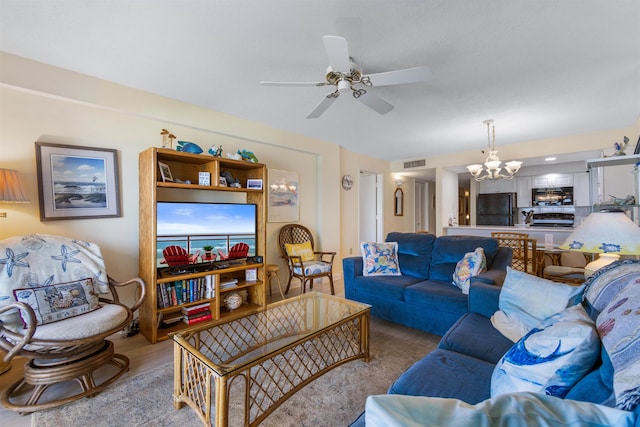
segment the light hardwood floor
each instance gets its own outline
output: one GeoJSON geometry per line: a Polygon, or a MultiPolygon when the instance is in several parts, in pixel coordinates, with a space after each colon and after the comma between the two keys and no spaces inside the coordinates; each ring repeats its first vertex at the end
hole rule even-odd
{"type": "MultiPolygon", "coordinates": [[[[141,334],[122,339],[120,335],[115,335],[110,338],[114,343],[116,352],[126,355],[130,360],[130,369],[119,380],[142,373],[163,365],[173,360],[173,348],[171,340],[162,341],[154,345],[150,344],[141,334]]],[[[393,330],[393,334],[412,343],[420,344],[433,348],[433,343],[437,341],[434,335],[400,325],[372,318],[371,327],[393,330]]],[[[0,424],[4,427],[31,427],[31,415],[24,416],[0,406],[0,424]]],[[[12,369],[0,376],[0,389],[3,389],[21,378],[25,359],[17,359],[12,361],[12,369]]],[[[271,296],[267,290],[268,303],[282,300],[277,288],[277,284],[274,282],[271,296]]],[[[314,291],[330,293],[330,288],[328,282],[314,285],[314,291]]],[[[334,282],[336,295],[344,297],[344,287],[341,279],[334,282]]],[[[299,295],[301,291],[300,287],[292,288],[286,298],[299,295]]],[[[283,283],[283,291],[287,284],[283,283]]],[[[295,281],[292,286],[296,285],[295,281]]]]}

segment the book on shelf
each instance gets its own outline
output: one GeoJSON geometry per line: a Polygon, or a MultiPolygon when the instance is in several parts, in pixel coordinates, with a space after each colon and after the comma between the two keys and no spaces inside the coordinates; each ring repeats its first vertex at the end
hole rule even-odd
{"type": "Polygon", "coordinates": [[[212,314],[213,313],[209,312],[206,314],[197,313],[200,314],[193,317],[184,315],[183,318],[183,322],[189,325],[212,319],[212,314]]]}
{"type": "Polygon", "coordinates": [[[210,299],[214,297],[215,279],[212,275],[195,278],[179,280],[157,284],[157,304],[158,308],[165,308],[177,305],[194,302],[206,298],[210,299]]]}
{"type": "Polygon", "coordinates": [[[236,287],[238,284],[238,279],[222,279],[220,285],[220,289],[226,289],[236,287]]]}
{"type": "Polygon", "coordinates": [[[179,313],[168,315],[165,317],[163,317],[160,323],[160,327],[163,328],[168,328],[175,325],[183,320],[183,316],[179,313]]]}
{"type": "Polygon", "coordinates": [[[208,302],[196,305],[187,307],[182,307],[181,309],[181,313],[184,314],[190,315],[210,310],[210,306],[209,302],[208,302]]]}

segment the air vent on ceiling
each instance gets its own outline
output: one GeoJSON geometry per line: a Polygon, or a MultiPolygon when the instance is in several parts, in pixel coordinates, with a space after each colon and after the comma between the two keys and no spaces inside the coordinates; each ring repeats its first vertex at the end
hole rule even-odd
{"type": "Polygon", "coordinates": [[[420,159],[422,160],[417,160],[404,162],[404,167],[405,169],[409,168],[422,167],[426,165],[426,159],[420,159]]]}

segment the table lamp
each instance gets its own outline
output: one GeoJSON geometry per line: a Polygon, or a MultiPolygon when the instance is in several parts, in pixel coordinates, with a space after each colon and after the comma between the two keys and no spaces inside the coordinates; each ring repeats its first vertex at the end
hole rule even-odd
{"type": "MultiPolygon", "coordinates": [[[[21,181],[18,171],[14,170],[0,168],[0,203],[25,203],[29,201],[21,181]]],[[[6,212],[0,212],[0,217],[5,217],[7,216],[6,212]]]]}
{"type": "Polygon", "coordinates": [[[609,210],[591,213],[560,246],[560,249],[566,249],[574,251],[600,254],[599,258],[585,266],[585,276],[589,276],[599,269],[619,259],[621,255],[640,255],[640,229],[622,210],[609,210]]]}
{"type": "MultiPolygon", "coordinates": [[[[29,201],[21,181],[18,171],[14,170],[0,168],[0,203],[25,203],[29,201]]],[[[7,371],[11,368],[11,364],[8,362],[0,359],[0,374],[1,374],[7,371]]],[[[6,217],[8,213],[4,212],[0,212],[0,217],[6,217]]]]}

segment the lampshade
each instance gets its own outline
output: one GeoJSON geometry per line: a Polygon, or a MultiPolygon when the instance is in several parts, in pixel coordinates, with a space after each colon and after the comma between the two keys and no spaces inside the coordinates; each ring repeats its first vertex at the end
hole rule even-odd
{"type": "Polygon", "coordinates": [[[602,254],[600,258],[585,267],[586,275],[590,275],[598,269],[618,259],[620,255],[640,255],[640,229],[623,211],[602,211],[591,213],[565,241],[559,248],[573,251],[602,254]]]}
{"type": "MultiPolygon", "coordinates": [[[[18,170],[0,169],[0,203],[25,203],[29,201],[21,181],[18,170]]],[[[0,217],[6,217],[6,212],[0,212],[0,217]]]]}

